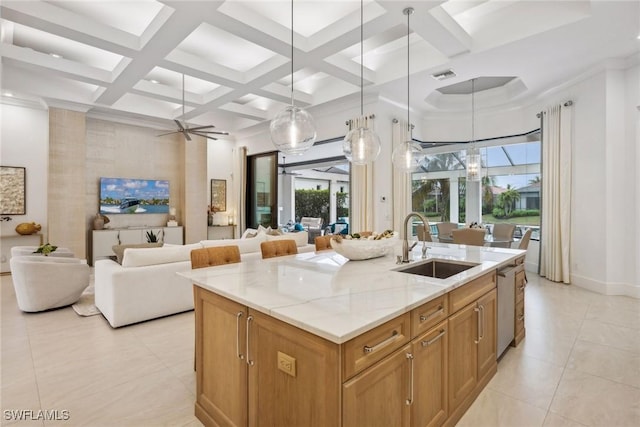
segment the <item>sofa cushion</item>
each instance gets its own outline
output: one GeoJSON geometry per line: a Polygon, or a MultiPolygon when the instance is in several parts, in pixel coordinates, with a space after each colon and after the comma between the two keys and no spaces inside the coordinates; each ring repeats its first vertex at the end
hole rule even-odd
{"type": "Polygon", "coordinates": [[[112,249],[116,256],[116,262],[122,264],[123,257],[125,249],[130,248],[156,248],[162,246],[162,242],[157,242],[153,243],[144,243],[136,244],[114,245],[112,249]]]}
{"type": "Polygon", "coordinates": [[[200,242],[204,247],[225,246],[234,245],[238,246],[240,253],[260,252],[260,243],[266,241],[267,237],[265,233],[260,233],[253,238],[237,239],[204,240],[200,242]]]}
{"type": "Polygon", "coordinates": [[[299,232],[293,232],[285,233],[281,235],[267,235],[266,238],[267,241],[279,240],[283,240],[287,239],[296,241],[296,246],[300,247],[304,246],[308,244],[308,231],[301,231],[299,232]]]}
{"type": "Polygon", "coordinates": [[[203,248],[199,242],[194,244],[149,248],[127,248],[124,252],[122,263],[122,267],[138,267],[150,265],[164,264],[176,262],[190,261],[190,256],[191,250],[203,248]]]}

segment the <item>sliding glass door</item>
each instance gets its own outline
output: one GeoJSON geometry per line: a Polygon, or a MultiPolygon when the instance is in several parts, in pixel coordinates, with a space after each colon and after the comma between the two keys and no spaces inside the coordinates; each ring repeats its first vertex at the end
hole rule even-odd
{"type": "Polygon", "coordinates": [[[256,228],[260,225],[267,227],[278,228],[277,219],[276,204],[278,199],[277,188],[277,152],[272,152],[247,157],[247,215],[247,228],[256,228]]]}

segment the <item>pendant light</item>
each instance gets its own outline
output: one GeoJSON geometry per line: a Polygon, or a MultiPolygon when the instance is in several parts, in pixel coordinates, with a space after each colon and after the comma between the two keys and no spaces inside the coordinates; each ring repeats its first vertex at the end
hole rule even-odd
{"type": "Polygon", "coordinates": [[[468,149],[466,155],[466,177],[467,181],[476,182],[480,180],[481,174],[481,158],[479,150],[475,146],[475,78],[471,80],[471,148],[468,149]]]}
{"type": "Polygon", "coordinates": [[[414,13],[414,9],[411,7],[403,9],[403,14],[407,15],[407,123],[409,135],[408,140],[400,144],[393,150],[392,157],[392,163],[400,172],[414,172],[418,170],[420,163],[424,160],[425,154],[420,145],[412,140],[411,134],[410,113],[410,65],[409,42],[410,30],[409,21],[410,15],[414,13]]]}
{"type": "Polygon", "coordinates": [[[380,152],[381,148],[380,140],[377,134],[366,126],[366,121],[363,116],[363,21],[363,0],[361,0],[361,5],[360,16],[361,20],[360,33],[361,37],[360,50],[361,91],[360,96],[361,106],[360,110],[361,120],[361,125],[358,127],[349,131],[343,141],[343,151],[347,159],[353,164],[362,165],[370,163],[376,160],[380,152]]]}
{"type": "Polygon", "coordinates": [[[294,89],[293,80],[294,68],[293,59],[294,51],[293,40],[294,36],[293,15],[293,0],[291,2],[291,105],[287,107],[274,118],[270,124],[270,132],[272,141],[276,148],[281,152],[292,155],[298,155],[303,153],[309,149],[314,143],[316,139],[316,127],[313,118],[308,112],[303,109],[296,107],[294,103],[294,89]]]}

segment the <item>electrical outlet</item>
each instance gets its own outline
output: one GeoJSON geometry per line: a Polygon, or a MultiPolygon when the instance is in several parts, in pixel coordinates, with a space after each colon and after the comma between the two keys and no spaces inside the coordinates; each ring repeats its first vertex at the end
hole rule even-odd
{"type": "Polygon", "coordinates": [[[296,360],[295,358],[284,353],[277,351],[277,357],[278,369],[293,377],[296,377],[296,360]]]}
{"type": "Polygon", "coordinates": [[[380,198],[380,202],[383,203],[385,203],[387,200],[386,196],[381,196],[380,198]]]}

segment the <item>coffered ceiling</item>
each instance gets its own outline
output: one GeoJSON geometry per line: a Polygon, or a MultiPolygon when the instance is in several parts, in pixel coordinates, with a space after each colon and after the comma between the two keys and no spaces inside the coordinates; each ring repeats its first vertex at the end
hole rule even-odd
{"type": "MultiPolygon", "coordinates": [[[[153,0],[19,1],[3,0],[0,9],[3,102],[11,98],[44,105],[85,111],[93,115],[136,120],[160,128],[172,125],[171,119],[184,119],[193,126],[214,123],[218,129],[237,133],[271,119],[291,101],[290,1],[183,1],[153,0]],[[185,77],[185,113],[182,117],[182,73],[185,77]]],[[[488,104],[507,107],[533,98],[611,57],[628,62],[640,47],[640,1],[564,1],[500,0],[396,1],[364,0],[364,96],[377,96],[406,107],[407,61],[407,18],[401,11],[409,5],[416,9],[410,20],[411,108],[418,113],[466,108],[466,95],[436,90],[476,77],[506,77],[504,84],[486,91],[488,104]],[[438,82],[430,75],[450,69],[456,76],[438,82]]],[[[348,0],[294,1],[294,93],[296,104],[312,110],[318,106],[359,100],[360,80],[360,2],[348,0]]]]}

